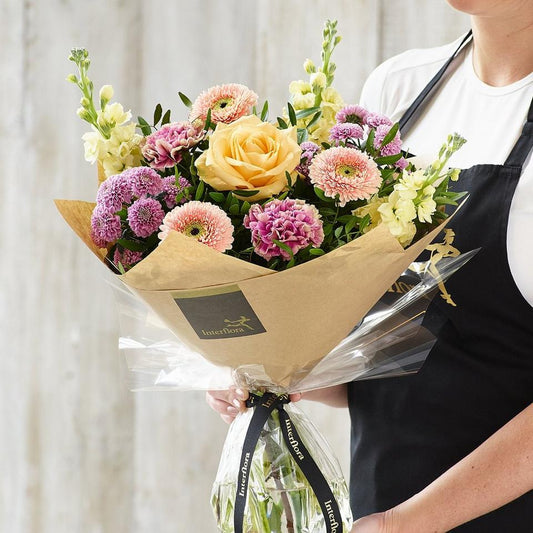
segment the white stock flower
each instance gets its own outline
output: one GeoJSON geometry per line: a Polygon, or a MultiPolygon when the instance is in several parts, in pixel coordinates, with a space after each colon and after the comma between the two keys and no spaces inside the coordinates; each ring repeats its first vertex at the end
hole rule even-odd
{"type": "Polygon", "coordinates": [[[320,89],[324,89],[325,88],[327,84],[327,80],[326,75],[322,72],[319,72],[321,71],[311,74],[310,79],[311,85],[320,89]]]}
{"type": "Polygon", "coordinates": [[[396,237],[403,247],[409,245],[416,233],[416,227],[413,221],[417,215],[416,207],[411,199],[406,199],[401,196],[399,191],[395,190],[389,195],[387,202],[379,206],[378,210],[381,215],[382,222],[386,223],[392,235],[396,237]]]}

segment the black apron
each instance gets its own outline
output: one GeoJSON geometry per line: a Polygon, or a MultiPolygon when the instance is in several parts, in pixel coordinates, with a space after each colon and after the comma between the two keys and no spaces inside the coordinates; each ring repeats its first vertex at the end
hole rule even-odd
{"type": "MultiPolygon", "coordinates": [[[[457,232],[454,244],[461,252],[481,247],[480,252],[445,284],[458,307],[447,305],[442,298],[436,297],[427,312],[425,322],[430,329],[440,327],[437,341],[419,373],[404,377],[349,383],[348,392],[352,428],[350,497],[355,518],[389,509],[417,493],[481,444],[533,401],[533,309],[522,296],[514,281],[508,265],[506,238],[510,204],[525,161],[533,145],[533,101],[523,131],[504,165],[479,164],[462,171],[459,182],[452,184],[459,190],[468,190],[471,195],[463,208],[449,224],[457,232]]],[[[525,495],[503,507],[458,528],[453,531],[488,533],[498,532],[533,533],[533,490],[525,495]]],[[[457,54],[458,49],[406,112],[400,123],[402,133],[406,131],[408,124],[429,100],[434,89],[457,54]]]]}

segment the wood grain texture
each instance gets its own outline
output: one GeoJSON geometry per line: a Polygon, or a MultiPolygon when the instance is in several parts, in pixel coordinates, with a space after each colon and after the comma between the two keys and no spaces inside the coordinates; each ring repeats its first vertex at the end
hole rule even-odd
{"type": "MultiPolygon", "coordinates": [[[[64,79],[73,69],[67,58],[71,46],[87,46],[92,56],[91,76],[97,86],[112,82],[117,100],[138,114],[149,116],[157,102],[173,109],[174,120],[187,116],[176,94],[179,89],[193,98],[205,87],[231,81],[246,83],[271,102],[273,114],[284,105],[290,80],[304,78],[302,64],[307,56],[319,62],[322,20],[337,17],[344,38],[335,56],[338,86],[347,101],[356,102],[367,73],[382,59],[412,46],[431,46],[451,41],[467,27],[467,18],[450,10],[443,0],[291,0],[218,0],[178,1],[102,0],[83,2],[72,0],[0,0],[0,151],[1,169],[0,251],[0,331],[2,339],[0,385],[0,531],[12,533],[179,533],[190,531],[216,532],[208,498],[226,431],[225,425],[205,405],[203,393],[129,393],[117,347],[118,324],[111,291],[105,283],[102,267],[59,217],[52,198],[94,199],[97,170],[84,162],[81,135],[88,129],[75,115],[80,95],[64,79]]],[[[329,437],[347,473],[349,421],[346,413],[307,403],[304,408],[329,437]]]]}

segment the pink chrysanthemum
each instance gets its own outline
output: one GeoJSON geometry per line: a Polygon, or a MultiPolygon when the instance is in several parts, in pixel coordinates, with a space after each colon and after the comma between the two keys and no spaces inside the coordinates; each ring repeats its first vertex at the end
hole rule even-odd
{"type": "Polygon", "coordinates": [[[381,146],[384,139],[389,132],[391,128],[389,125],[383,125],[378,125],[375,131],[374,144],[374,148],[380,150],[380,155],[384,156],[395,155],[401,152],[402,143],[399,131],[392,140],[384,146],[381,146]]]}
{"type": "Polygon", "coordinates": [[[369,113],[366,109],[360,106],[356,105],[348,105],[338,111],[335,118],[338,123],[352,123],[361,125],[365,124],[366,117],[369,113]]]}
{"type": "Polygon", "coordinates": [[[339,203],[341,207],[350,201],[368,198],[378,191],[382,180],[380,172],[375,161],[366,154],[355,148],[335,147],[324,151],[315,157],[310,168],[310,177],[311,183],[323,191],[326,196],[333,198],[339,195],[339,203]]]}
{"type": "Polygon", "coordinates": [[[310,245],[319,248],[324,238],[324,234],[319,212],[315,206],[311,205],[300,199],[288,199],[282,200],[274,199],[265,205],[253,204],[244,219],[244,226],[252,231],[252,242],[256,253],[267,260],[279,256],[288,261],[292,258],[289,253],[277,245],[274,240],[281,242],[289,247],[294,255],[300,250],[310,245]]]}
{"type": "Polygon", "coordinates": [[[253,107],[258,102],[258,95],[245,86],[240,84],[223,84],[225,85],[215,86],[203,92],[198,96],[193,105],[190,114],[190,122],[200,119],[203,123],[206,119],[209,109],[211,109],[211,122],[215,123],[224,123],[228,124],[243,116],[250,114],[253,107]]]}
{"type": "Polygon", "coordinates": [[[121,235],[121,222],[120,217],[102,207],[97,205],[93,211],[91,218],[91,236],[94,243],[101,248],[105,248],[108,244],[117,240],[121,235]]]}
{"type": "Polygon", "coordinates": [[[143,256],[142,252],[137,251],[133,251],[125,249],[121,251],[117,248],[116,248],[114,253],[113,260],[114,265],[118,268],[118,265],[121,264],[123,268],[127,271],[137,263],[142,260],[143,256]]]}
{"type": "Polygon", "coordinates": [[[131,186],[122,174],[109,176],[100,186],[97,193],[96,201],[106,211],[115,213],[121,209],[123,204],[131,202],[132,196],[132,191],[131,186]]]}
{"type": "Polygon", "coordinates": [[[369,113],[365,118],[365,123],[372,128],[376,128],[381,125],[392,126],[393,122],[386,116],[378,113],[369,113]]]}
{"type": "Polygon", "coordinates": [[[128,183],[134,196],[141,198],[147,195],[151,195],[155,196],[159,194],[163,191],[163,183],[159,174],[154,169],[147,167],[141,166],[139,167],[135,167],[125,170],[121,175],[124,181],[128,183]]]}
{"type": "Polygon", "coordinates": [[[128,223],[134,234],[139,237],[148,237],[156,231],[161,223],[165,215],[160,203],[156,200],[152,198],[140,198],[133,203],[128,209],[128,223]]]}
{"type": "Polygon", "coordinates": [[[330,130],[330,140],[338,144],[340,142],[345,142],[350,139],[362,139],[364,135],[363,129],[360,125],[346,122],[347,123],[339,123],[333,126],[330,130]]]}
{"type": "Polygon", "coordinates": [[[320,147],[316,143],[309,141],[305,141],[300,146],[302,150],[300,161],[300,163],[295,170],[303,176],[307,178],[309,174],[309,167],[315,155],[320,151],[320,147]]]}
{"type": "Polygon", "coordinates": [[[216,205],[207,202],[191,201],[183,205],[175,208],[165,216],[160,227],[159,239],[163,241],[172,230],[177,231],[198,241],[218,251],[223,252],[231,248],[233,241],[233,227],[230,219],[224,211],[216,205]]]}
{"type": "Polygon", "coordinates": [[[189,122],[177,122],[163,125],[161,128],[145,138],[145,143],[142,148],[142,154],[147,163],[153,168],[159,170],[172,167],[181,161],[182,157],[181,150],[193,147],[205,138],[205,131],[200,127],[189,122]]]}
{"type": "MultiPolygon", "coordinates": [[[[174,208],[177,205],[176,198],[179,194],[183,192],[185,188],[189,187],[191,184],[186,178],[180,177],[178,181],[178,185],[176,185],[176,181],[175,177],[171,176],[172,177],[163,178],[163,191],[165,195],[163,199],[167,207],[170,209],[174,208]]],[[[189,199],[184,196],[180,200],[180,204],[184,203],[189,199]]]]}
{"type": "Polygon", "coordinates": [[[398,169],[403,170],[407,167],[408,163],[408,161],[403,157],[402,157],[394,164],[398,169]]]}

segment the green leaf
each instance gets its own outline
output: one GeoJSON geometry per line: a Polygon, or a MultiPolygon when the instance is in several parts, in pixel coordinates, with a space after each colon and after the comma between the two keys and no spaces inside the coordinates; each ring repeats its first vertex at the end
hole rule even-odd
{"type": "Polygon", "coordinates": [[[337,239],[339,239],[344,229],[344,226],[340,226],[335,229],[334,234],[337,239]]]}
{"type": "Polygon", "coordinates": [[[120,239],[116,242],[124,248],[133,251],[143,251],[145,250],[145,246],[144,244],[137,241],[134,241],[126,239],[120,239]]]}
{"type": "Polygon", "coordinates": [[[334,209],[326,207],[324,207],[319,209],[320,214],[324,216],[335,216],[337,213],[338,212],[334,209]]]}
{"type": "Polygon", "coordinates": [[[205,188],[204,182],[202,181],[200,181],[197,188],[195,193],[195,197],[194,197],[196,201],[200,201],[203,196],[205,188]]]}
{"type": "Polygon", "coordinates": [[[313,117],[309,123],[307,124],[307,128],[309,128],[315,124],[319,119],[321,116],[321,111],[318,111],[313,117]]]}
{"type": "Polygon", "coordinates": [[[171,115],[171,109],[167,110],[162,119],[161,124],[162,125],[166,125],[164,124],[170,123],[171,115]]]}
{"type": "Polygon", "coordinates": [[[263,121],[267,120],[269,107],[268,101],[265,101],[261,112],[260,119],[263,121]]]}
{"type": "Polygon", "coordinates": [[[287,124],[281,117],[277,117],[277,121],[280,128],[281,129],[288,129],[288,125],[287,124]]]}
{"type": "Polygon", "coordinates": [[[391,128],[383,140],[381,144],[381,147],[383,147],[390,143],[395,137],[399,129],[399,123],[395,123],[391,128]]]}
{"type": "Polygon", "coordinates": [[[162,108],[161,104],[158,103],[154,111],[153,122],[154,126],[157,125],[161,118],[162,114],[162,108]]]}
{"type": "Polygon", "coordinates": [[[233,195],[241,197],[245,197],[245,198],[253,196],[258,193],[258,190],[238,189],[237,190],[233,190],[231,191],[233,195]]]}
{"type": "Polygon", "coordinates": [[[225,198],[226,198],[224,194],[219,192],[210,192],[209,195],[209,197],[213,199],[215,202],[220,203],[224,202],[225,198]]]}
{"type": "Polygon", "coordinates": [[[207,132],[212,126],[214,126],[211,121],[212,111],[211,109],[208,109],[204,128],[207,132]]]}
{"type": "Polygon", "coordinates": [[[292,126],[294,126],[297,124],[297,120],[294,108],[291,103],[287,103],[288,107],[289,118],[292,126]]]}
{"type": "Polygon", "coordinates": [[[285,173],[287,181],[289,187],[292,187],[293,181],[292,183],[292,178],[289,172],[287,171],[285,171],[285,173]]]}
{"type": "Polygon", "coordinates": [[[357,219],[358,220],[356,217],[352,217],[350,221],[345,225],[345,230],[346,234],[349,234],[353,229],[357,223],[357,219]]]}
{"type": "Polygon", "coordinates": [[[180,92],[178,92],[179,97],[186,107],[191,108],[192,108],[192,103],[188,97],[182,93],[180,92]]]}
{"type": "Polygon", "coordinates": [[[367,138],[366,143],[366,151],[371,154],[375,152],[374,143],[375,133],[375,129],[371,129],[367,138]]]}
{"type": "Polygon", "coordinates": [[[240,214],[242,214],[244,215],[248,213],[251,206],[250,202],[244,201],[240,209],[240,214]]]}
{"type": "Polygon", "coordinates": [[[393,155],[380,157],[379,157],[375,159],[376,164],[380,165],[384,165],[393,164],[400,160],[402,156],[402,154],[401,153],[393,155]]]}
{"type": "Polygon", "coordinates": [[[327,203],[333,203],[335,200],[332,198],[326,197],[323,191],[317,187],[315,185],[314,189],[315,195],[321,200],[327,203]]]}
{"type": "Polygon", "coordinates": [[[238,215],[240,210],[239,205],[237,204],[231,204],[229,210],[230,214],[234,215],[238,215]]]}
{"type": "Polygon", "coordinates": [[[282,242],[278,240],[274,239],[272,239],[272,242],[278,246],[280,248],[288,253],[292,260],[294,257],[294,255],[291,248],[289,246],[282,242]]]}
{"type": "Polygon", "coordinates": [[[310,107],[312,108],[302,109],[304,110],[299,110],[296,114],[297,119],[300,119],[305,118],[317,112],[320,112],[320,107],[310,107]]]}
{"type": "Polygon", "coordinates": [[[147,136],[151,134],[151,127],[148,123],[143,117],[139,116],[138,115],[137,121],[139,125],[140,130],[142,131],[143,135],[147,136]]]}
{"type": "Polygon", "coordinates": [[[307,129],[303,128],[304,129],[298,129],[297,132],[297,141],[300,145],[304,142],[308,140],[308,133],[307,129]]]}
{"type": "Polygon", "coordinates": [[[315,256],[320,256],[325,254],[324,250],[323,250],[320,248],[312,248],[309,250],[309,254],[315,256]]]}

